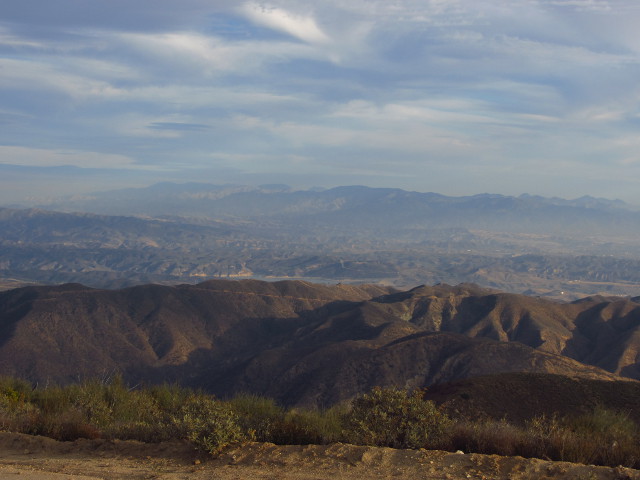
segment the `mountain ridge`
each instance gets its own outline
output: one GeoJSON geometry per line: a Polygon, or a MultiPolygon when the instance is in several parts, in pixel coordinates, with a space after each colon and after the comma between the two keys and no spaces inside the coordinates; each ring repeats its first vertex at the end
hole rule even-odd
{"type": "MultiPolygon", "coordinates": [[[[388,218],[392,225],[420,226],[426,218],[433,225],[443,228],[461,227],[474,228],[482,226],[505,231],[552,232],[580,231],[586,227],[603,234],[611,226],[637,232],[626,220],[639,218],[640,213],[631,206],[619,200],[601,199],[587,196],[571,200],[530,195],[511,196],[496,194],[483,194],[455,197],[429,192],[407,191],[395,188],[376,188],[361,186],[343,186],[322,190],[296,190],[286,186],[267,186],[219,185],[200,183],[180,184],[165,182],[145,188],[133,188],[101,192],[91,195],[73,196],[34,205],[38,207],[62,211],[85,211],[102,214],[119,215],[131,214],[153,216],[198,216],[212,219],[257,218],[270,218],[280,220],[291,216],[297,219],[312,216],[314,221],[340,227],[346,216],[351,224],[360,218],[373,223],[378,229],[381,225],[371,213],[381,214],[394,210],[397,218],[388,218]],[[521,221],[524,214],[528,222],[521,221]]],[[[367,226],[364,221],[358,224],[359,228],[367,226]]]]}
{"type": "Polygon", "coordinates": [[[178,382],[208,390],[222,397],[245,391],[270,396],[285,404],[326,406],[349,399],[377,385],[416,388],[482,375],[515,371],[549,373],[602,380],[639,379],[636,356],[640,326],[640,305],[629,299],[598,302],[594,299],[568,304],[497,292],[472,285],[421,287],[406,291],[373,285],[320,285],[297,281],[274,282],[214,280],[195,285],[164,286],[148,285],[116,290],[93,289],[75,284],[52,287],[27,287],[0,293],[0,314],[3,342],[0,346],[0,374],[18,376],[36,382],[69,382],[118,370],[132,383],[178,382]],[[590,357],[578,348],[585,342],[596,347],[590,357]]]}

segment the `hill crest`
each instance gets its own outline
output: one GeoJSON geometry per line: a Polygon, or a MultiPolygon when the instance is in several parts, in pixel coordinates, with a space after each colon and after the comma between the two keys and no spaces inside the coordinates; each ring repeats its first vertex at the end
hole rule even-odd
{"type": "Polygon", "coordinates": [[[116,290],[91,289],[75,283],[53,287],[28,287],[0,293],[0,316],[3,342],[0,346],[0,374],[19,376],[37,382],[68,382],[119,370],[132,382],[177,381],[225,396],[244,390],[271,396],[286,404],[328,405],[348,399],[376,385],[416,388],[487,374],[516,371],[560,374],[575,377],[608,380],[640,378],[637,358],[640,305],[631,300],[589,300],[567,304],[483,289],[474,285],[418,287],[405,292],[374,285],[321,285],[298,281],[275,282],[214,280],[195,285],[164,286],[148,285],[116,290]]]}

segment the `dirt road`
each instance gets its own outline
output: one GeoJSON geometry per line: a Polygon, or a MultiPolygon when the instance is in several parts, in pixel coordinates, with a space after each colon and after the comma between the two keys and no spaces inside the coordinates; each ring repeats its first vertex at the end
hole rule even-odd
{"type": "Polygon", "coordinates": [[[6,433],[0,433],[0,480],[26,478],[37,480],[94,479],[152,479],[175,480],[233,479],[334,480],[365,480],[399,478],[422,479],[498,479],[502,480],[537,479],[611,480],[640,479],[640,471],[621,468],[596,467],[515,457],[506,457],[421,450],[417,451],[335,444],[326,446],[278,446],[271,444],[253,443],[233,449],[214,459],[200,454],[184,443],[146,444],[130,441],[80,440],[73,442],[57,442],[48,438],[6,433]]]}

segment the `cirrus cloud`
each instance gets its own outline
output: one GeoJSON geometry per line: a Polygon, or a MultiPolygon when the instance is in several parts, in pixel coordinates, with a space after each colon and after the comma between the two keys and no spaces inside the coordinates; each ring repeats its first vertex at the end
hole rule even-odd
{"type": "Polygon", "coordinates": [[[444,193],[523,192],[562,196],[594,195],[620,197],[640,204],[640,174],[636,141],[640,107],[640,32],[640,5],[634,0],[404,0],[400,2],[369,0],[338,1],[280,0],[238,2],[227,0],[152,0],[100,2],[5,0],[0,8],[0,144],[3,163],[37,166],[71,165],[94,168],[111,165],[171,172],[169,178],[200,179],[197,172],[214,171],[219,181],[238,181],[243,175],[314,184],[319,177],[334,185],[347,182],[438,190],[444,193]]]}

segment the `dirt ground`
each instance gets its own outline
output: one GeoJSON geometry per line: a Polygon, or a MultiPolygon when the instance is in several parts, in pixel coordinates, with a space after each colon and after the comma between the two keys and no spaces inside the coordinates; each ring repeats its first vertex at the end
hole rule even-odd
{"type": "Polygon", "coordinates": [[[215,458],[200,454],[184,443],[145,444],[133,441],[80,440],[73,442],[59,442],[46,438],[0,432],[0,480],[23,478],[40,480],[89,479],[163,479],[169,480],[188,479],[196,480],[207,479],[270,479],[299,480],[383,479],[396,478],[425,479],[561,479],[589,480],[610,479],[640,479],[640,471],[622,468],[597,467],[516,457],[455,453],[422,450],[416,451],[334,444],[326,446],[279,446],[263,443],[252,443],[232,449],[215,458]]]}

